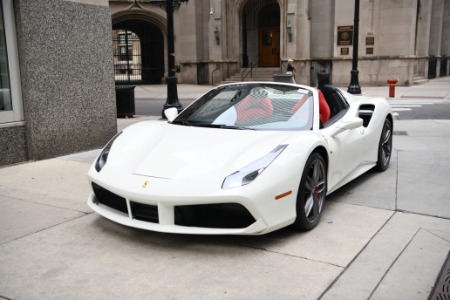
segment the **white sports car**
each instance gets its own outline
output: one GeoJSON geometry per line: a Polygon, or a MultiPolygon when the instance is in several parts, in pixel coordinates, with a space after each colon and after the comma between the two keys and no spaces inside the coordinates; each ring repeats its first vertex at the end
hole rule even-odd
{"type": "Polygon", "coordinates": [[[198,234],[231,234],[260,235],[291,225],[301,230],[310,230],[318,224],[322,214],[326,196],[356,177],[373,168],[382,172],[388,168],[392,149],[393,118],[390,106],[385,99],[354,96],[329,85],[320,90],[302,85],[267,82],[252,82],[218,86],[199,98],[178,115],[175,108],[170,108],[166,115],[169,121],[156,120],[137,123],[123,130],[108,143],[90,169],[88,175],[93,190],[87,204],[97,213],[115,222],[136,228],[171,233],[198,234]]]}

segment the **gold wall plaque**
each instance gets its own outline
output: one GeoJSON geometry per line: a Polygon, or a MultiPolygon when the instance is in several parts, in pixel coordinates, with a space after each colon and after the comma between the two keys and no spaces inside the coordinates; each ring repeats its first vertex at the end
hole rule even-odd
{"type": "Polygon", "coordinates": [[[352,46],[353,44],[353,26],[338,26],[337,29],[337,45],[340,46],[352,46]]]}
{"type": "Polygon", "coordinates": [[[371,37],[366,37],[366,45],[371,46],[375,45],[374,44],[374,37],[370,36],[371,37]]]}
{"type": "Polygon", "coordinates": [[[341,48],[341,55],[349,55],[349,48],[341,48]]]}

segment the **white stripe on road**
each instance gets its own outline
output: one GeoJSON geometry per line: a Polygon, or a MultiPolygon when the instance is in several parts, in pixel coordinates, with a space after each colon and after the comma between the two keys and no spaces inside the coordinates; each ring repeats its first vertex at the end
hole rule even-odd
{"type": "Polygon", "coordinates": [[[413,109],[409,108],[392,108],[393,111],[410,111],[413,109]]]}
{"type": "Polygon", "coordinates": [[[391,107],[396,108],[419,108],[423,106],[421,105],[413,104],[409,105],[411,104],[402,105],[398,104],[399,105],[393,104],[395,105],[391,105],[391,107]]]}

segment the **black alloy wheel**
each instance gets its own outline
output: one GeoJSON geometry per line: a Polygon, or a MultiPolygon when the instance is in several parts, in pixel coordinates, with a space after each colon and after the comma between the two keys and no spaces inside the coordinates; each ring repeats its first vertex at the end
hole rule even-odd
{"type": "Polygon", "coordinates": [[[390,120],[386,117],[383,127],[379,143],[378,150],[378,160],[375,169],[378,171],[385,171],[389,166],[390,161],[392,152],[393,134],[392,125],[390,120]]]}
{"type": "Polygon", "coordinates": [[[327,186],[327,177],[326,164],[321,155],[317,153],[313,153],[308,159],[306,163],[300,183],[297,198],[297,217],[294,226],[301,230],[310,230],[317,226],[321,218],[326,196],[327,186]]]}

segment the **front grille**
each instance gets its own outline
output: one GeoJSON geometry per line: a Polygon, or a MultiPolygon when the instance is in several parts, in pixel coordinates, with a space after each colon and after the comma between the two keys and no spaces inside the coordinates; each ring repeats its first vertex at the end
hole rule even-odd
{"type": "Polygon", "coordinates": [[[130,202],[130,205],[133,217],[138,220],[150,222],[155,223],[159,223],[158,208],[157,206],[144,204],[135,202],[130,202]]]}
{"type": "Polygon", "coordinates": [[[256,221],[254,218],[244,206],[236,203],[226,203],[222,204],[198,205],[176,206],[175,209],[175,225],[193,227],[214,228],[229,229],[233,228],[235,229],[248,227],[256,221]]]}
{"type": "MultiPolygon", "coordinates": [[[[175,206],[175,224],[180,226],[208,228],[235,229],[245,228],[257,221],[243,205],[235,203],[224,203],[222,204],[188,205],[180,206],[175,206]]],[[[126,199],[109,191],[95,183],[92,183],[93,190],[96,197],[97,202],[123,213],[128,214],[126,199]]],[[[130,201],[131,216],[137,220],[154,223],[159,223],[159,218],[158,207],[155,205],[151,205],[130,201]]]]}
{"type": "Polygon", "coordinates": [[[107,190],[100,186],[95,183],[92,183],[93,190],[98,202],[102,204],[117,210],[124,213],[128,214],[128,211],[125,198],[119,196],[107,190]]]}

